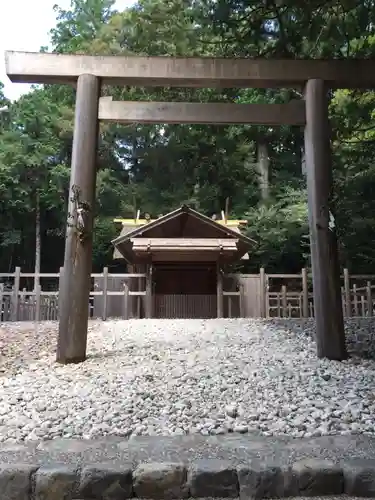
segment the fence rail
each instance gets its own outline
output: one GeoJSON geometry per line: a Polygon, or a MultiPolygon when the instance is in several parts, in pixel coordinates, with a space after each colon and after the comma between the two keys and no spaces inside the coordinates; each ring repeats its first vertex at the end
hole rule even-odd
{"type": "MultiPolygon", "coordinates": [[[[132,318],[149,317],[215,317],[217,313],[217,295],[152,295],[152,287],[147,283],[147,273],[109,273],[108,268],[104,268],[102,273],[93,273],[88,310],[89,317],[106,319],[110,317],[132,318]],[[135,282],[139,283],[135,288],[129,285],[135,282]]],[[[314,317],[314,305],[311,275],[304,269],[298,274],[267,274],[263,268],[258,274],[227,274],[223,277],[233,284],[223,288],[222,293],[224,317],[260,317],[301,318],[314,317]]],[[[59,288],[63,269],[58,273],[23,273],[18,266],[13,273],[0,273],[0,322],[15,321],[36,321],[57,320],[59,316],[59,288]]],[[[369,317],[375,315],[375,274],[350,275],[348,270],[344,269],[342,280],[342,301],[344,317],[369,317]]]]}

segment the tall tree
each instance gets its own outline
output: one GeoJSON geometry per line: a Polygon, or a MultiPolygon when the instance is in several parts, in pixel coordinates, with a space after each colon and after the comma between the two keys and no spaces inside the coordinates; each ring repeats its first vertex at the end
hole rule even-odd
{"type": "MultiPolygon", "coordinates": [[[[308,232],[305,181],[302,171],[303,143],[302,131],[293,127],[144,125],[134,124],[125,126],[101,125],[97,165],[98,173],[96,218],[94,236],[94,269],[111,262],[111,238],[117,234],[111,219],[116,216],[133,216],[135,207],[154,216],[171,210],[183,203],[190,203],[208,215],[219,214],[230,199],[230,216],[249,219],[248,232],[260,243],[246,265],[255,271],[262,263],[275,272],[297,270],[308,262],[309,249],[306,237],[308,232]],[[259,177],[259,159],[268,160],[262,163],[262,178],[268,181],[268,189],[260,190],[259,177]],[[267,152],[261,150],[267,144],[267,152]]],[[[133,7],[117,12],[111,0],[72,0],[70,9],[63,10],[56,7],[58,22],[51,32],[51,43],[53,51],[94,54],[134,54],[138,55],[279,57],[292,58],[317,57],[374,57],[374,37],[372,33],[375,17],[374,0],[332,1],[314,1],[306,5],[296,0],[285,2],[254,0],[140,0],[133,7]]],[[[35,229],[39,199],[43,269],[55,270],[61,264],[70,163],[75,91],[67,86],[47,85],[12,104],[5,100],[0,86],[0,107],[8,106],[0,125],[0,264],[4,269],[16,263],[32,268],[36,259],[29,249],[35,246],[35,229]],[[57,252],[45,252],[46,246],[56,248],[57,252]]],[[[337,221],[342,262],[354,270],[370,272],[375,261],[371,240],[375,236],[373,187],[375,183],[374,92],[338,90],[331,93],[330,114],[332,119],[337,221]]],[[[294,98],[300,99],[302,90],[212,89],[104,87],[102,92],[117,99],[138,100],[257,103],[287,102],[294,98]]]]}

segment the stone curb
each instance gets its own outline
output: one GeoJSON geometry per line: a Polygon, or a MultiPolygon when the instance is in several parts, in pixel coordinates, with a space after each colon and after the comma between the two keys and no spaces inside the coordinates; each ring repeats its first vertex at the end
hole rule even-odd
{"type": "Polygon", "coordinates": [[[291,466],[279,466],[275,464],[263,464],[259,461],[241,465],[237,467],[227,461],[214,459],[201,459],[190,464],[178,463],[141,463],[134,469],[124,463],[87,464],[80,467],[58,464],[37,466],[21,464],[0,464],[0,500],[121,500],[133,498],[140,498],[158,500],[168,500],[190,498],[227,498],[254,499],[269,498],[347,495],[361,497],[375,497],[375,460],[355,460],[343,462],[339,464],[326,460],[307,459],[294,462],[291,466]]]}

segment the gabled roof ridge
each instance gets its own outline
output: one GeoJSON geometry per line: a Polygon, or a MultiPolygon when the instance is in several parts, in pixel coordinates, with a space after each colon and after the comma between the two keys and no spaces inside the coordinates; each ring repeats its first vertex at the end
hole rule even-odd
{"type": "Polygon", "coordinates": [[[207,216],[184,204],[177,209],[147,224],[138,227],[122,236],[121,235],[112,240],[112,244],[116,245],[128,239],[133,238],[137,235],[156,227],[184,213],[189,214],[207,224],[220,230],[225,233],[233,236],[249,243],[256,244],[254,240],[231,228],[221,224],[207,216]]]}
{"type": "Polygon", "coordinates": [[[185,211],[183,206],[158,218],[151,222],[137,227],[133,230],[126,234],[126,238],[120,236],[111,241],[114,244],[118,243],[129,237],[133,237],[135,233],[136,234],[141,233],[147,228],[147,230],[156,226],[161,225],[159,224],[174,218],[185,211]]]}

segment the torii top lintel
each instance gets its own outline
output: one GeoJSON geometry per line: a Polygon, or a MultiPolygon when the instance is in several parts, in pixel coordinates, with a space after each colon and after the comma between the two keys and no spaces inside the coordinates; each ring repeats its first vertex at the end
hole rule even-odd
{"type": "Polygon", "coordinates": [[[356,59],[328,60],[304,59],[294,60],[222,58],[180,58],[164,56],[158,57],[73,55],[49,53],[36,53],[9,51],[5,52],[6,72],[12,82],[43,84],[44,83],[74,83],[81,74],[91,74],[101,78],[104,84],[144,86],[211,87],[252,87],[257,88],[300,87],[308,80],[317,79],[326,81],[331,88],[368,88],[375,87],[375,60],[356,59]]]}

